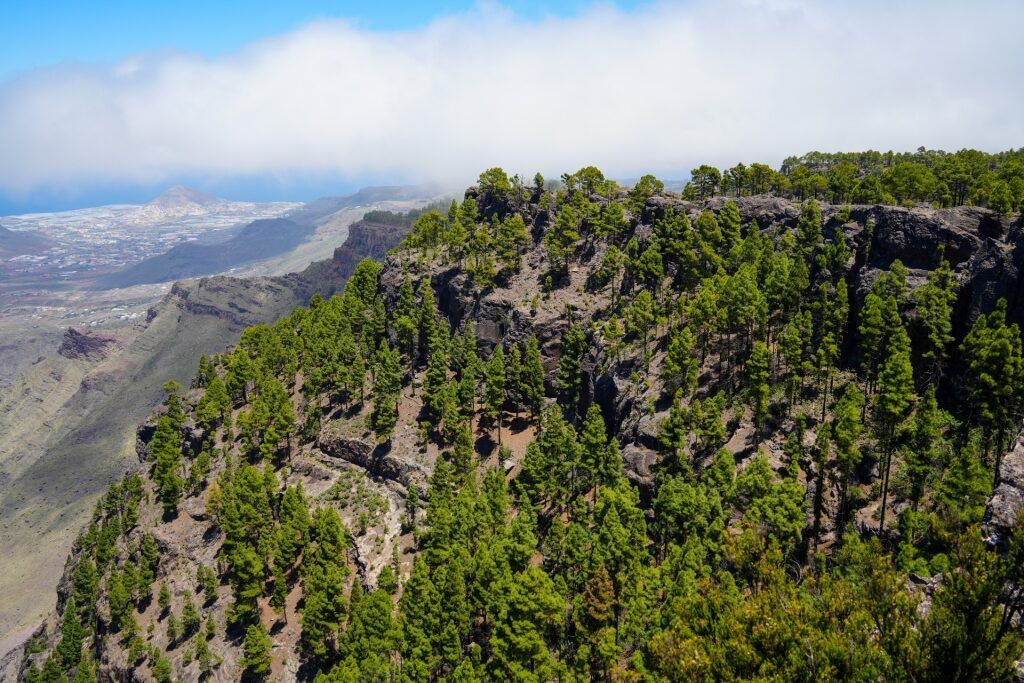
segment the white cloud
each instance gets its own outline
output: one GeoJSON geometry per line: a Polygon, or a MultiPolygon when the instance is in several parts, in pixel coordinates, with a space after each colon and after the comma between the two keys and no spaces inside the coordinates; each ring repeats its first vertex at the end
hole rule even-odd
{"type": "Polygon", "coordinates": [[[49,186],[70,187],[93,182],[151,182],[185,173],[234,174],[316,172],[464,181],[491,164],[520,172],[572,170],[592,163],[619,177],[650,170],[679,178],[696,162],[779,161],[786,155],[811,150],[912,149],[918,146],[999,150],[1024,144],[1023,43],[1018,39],[1024,8],[1020,2],[804,2],[800,0],[697,0],[653,5],[629,14],[601,5],[579,17],[527,22],[494,5],[439,20],[419,30],[375,34],[342,21],[317,23],[213,60],[186,54],[134,55],[114,65],[63,66],[29,74],[0,85],[0,189],[17,193],[49,186]]]}

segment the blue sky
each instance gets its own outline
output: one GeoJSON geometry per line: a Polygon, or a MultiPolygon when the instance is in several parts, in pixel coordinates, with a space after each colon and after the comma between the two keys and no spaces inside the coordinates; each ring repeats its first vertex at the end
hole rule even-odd
{"type": "MultiPolygon", "coordinates": [[[[61,1],[17,2],[10,0],[0,10],[0,80],[28,70],[68,62],[112,62],[134,53],[168,50],[186,50],[212,58],[237,50],[250,42],[289,31],[313,21],[336,18],[351,20],[362,28],[377,31],[405,30],[420,27],[439,17],[470,11],[482,3],[465,0],[450,0],[373,2],[346,0],[316,0],[229,2],[181,0],[159,2],[61,1]]],[[[498,4],[527,19],[539,20],[549,16],[571,17],[595,4],[584,0],[504,0],[498,4]]],[[[636,0],[606,2],[627,10],[645,4],[636,0]]]]}
{"type": "MultiPolygon", "coordinates": [[[[130,55],[187,52],[213,59],[230,54],[255,41],[277,36],[314,22],[336,19],[348,20],[358,27],[373,32],[405,31],[420,28],[439,18],[472,12],[482,7],[499,7],[529,21],[541,21],[549,17],[570,18],[596,5],[586,0],[503,0],[499,2],[452,0],[373,2],[346,0],[305,0],[290,2],[260,0],[227,3],[184,0],[173,2],[128,2],[55,0],[46,2],[5,2],[0,9],[0,82],[31,77],[39,70],[63,65],[114,63],[130,55]]],[[[146,201],[173,182],[191,184],[233,199],[306,200],[329,194],[354,191],[366,185],[405,182],[408,178],[399,173],[353,175],[335,172],[262,172],[235,175],[205,174],[199,171],[151,181],[86,183],[45,185],[28,192],[0,192],[0,215],[38,211],[52,211],[106,203],[134,203],[146,201]]],[[[645,5],[642,0],[606,0],[600,3],[629,11],[645,5]]]]}
{"type": "Polygon", "coordinates": [[[0,215],[145,200],[179,182],[236,200],[306,200],[374,184],[437,182],[459,189],[492,165],[530,177],[538,170],[549,177],[594,164],[616,179],[653,173],[667,179],[683,178],[698,164],[770,163],[813,150],[1010,149],[1024,143],[1024,90],[1012,87],[1024,66],[1024,4],[1017,0],[859,0],[649,0],[534,2],[513,0],[369,3],[324,1],[179,2],[2,2],[0,12],[0,215]]]}

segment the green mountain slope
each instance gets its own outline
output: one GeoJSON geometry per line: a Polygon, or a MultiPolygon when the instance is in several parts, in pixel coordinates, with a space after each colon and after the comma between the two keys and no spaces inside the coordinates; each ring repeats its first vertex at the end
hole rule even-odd
{"type": "Polygon", "coordinates": [[[202,360],[190,389],[168,382],[163,408],[138,431],[139,469],[104,494],[65,569],[56,612],[37,632],[20,666],[27,681],[248,679],[341,681],[1014,680],[1022,653],[1024,534],[982,527],[993,486],[1005,486],[1024,396],[1018,265],[1024,257],[1018,222],[987,209],[836,205],[776,196],[698,197],[672,195],[649,175],[627,191],[590,166],[547,188],[540,176],[532,187],[491,168],[448,211],[420,214],[403,244],[380,262],[362,261],[336,297],[315,297],[272,325],[247,327],[235,348],[202,360]]]}

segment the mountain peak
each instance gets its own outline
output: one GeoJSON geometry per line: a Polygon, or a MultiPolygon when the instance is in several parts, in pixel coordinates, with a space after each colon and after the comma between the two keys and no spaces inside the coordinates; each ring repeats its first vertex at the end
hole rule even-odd
{"type": "Polygon", "coordinates": [[[181,185],[177,185],[168,189],[152,200],[147,204],[167,208],[172,208],[192,205],[205,206],[211,206],[224,203],[227,201],[213,195],[181,185]]]}

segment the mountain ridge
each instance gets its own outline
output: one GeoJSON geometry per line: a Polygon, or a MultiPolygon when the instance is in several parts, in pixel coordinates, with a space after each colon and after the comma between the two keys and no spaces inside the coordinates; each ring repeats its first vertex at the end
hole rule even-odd
{"type": "MultiPolygon", "coordinates": [[[[673,680],[756,677],[857,679],[860,662],[872,662],[864,680],[943,680],[969,647],[985,648],[964,679],[1011,680],[1022,651],[1019,631],[1021,537],[1008,530],[1007,557],[985,547],[977,524],[994,517],[991,481],[1014,486],[1020,448],[993,463],[987,438],[1000,453],[1007,436],[990,433],[967,402],[984,401],[970,369],[982,334],[1003,335],[1020,356],[1020,300],[1024,239],[1015,222],[985,209],[831,205],[758,196],[691,201],[659,191],[624,191],[587,168],[556,191],[512,189],[493,168],[448,213],[424,212],[401,247],[357,266],[340,296],[298,308],[271,328],[250,328],[233,350],[206,362],[190,392],[168,387],[165,406],[137,431],[141,477],[111,488],[66,570],[57,606],[22,666],[49,667],[66,640],[91,647],[66,669],[94,666],[114,678],[272,677],[276,680],[367,680],[404,674],[460,680],[673,680]],[[936,372],[927,351],[929,304],[949,323],[948,354],[936,372]],[[965,593],[983,585],[985,637],[957,630],[965,593]],[[873,325],[881,326],[887,359],[875,375],[869,359],[873,325]],[[91,641],[78,630],[85,621],[109,636],[91,641]],[[886,421],[887,402],[899,400],[898,426],[886,421]],[[899,633],[877,632],[883,618],[899,620],[899,633]],[[100,596],[96,614],[75,601],[100,596]]],[[[999,524],[1014,517],[1015,494],[999,488],[999,524]]]]}

